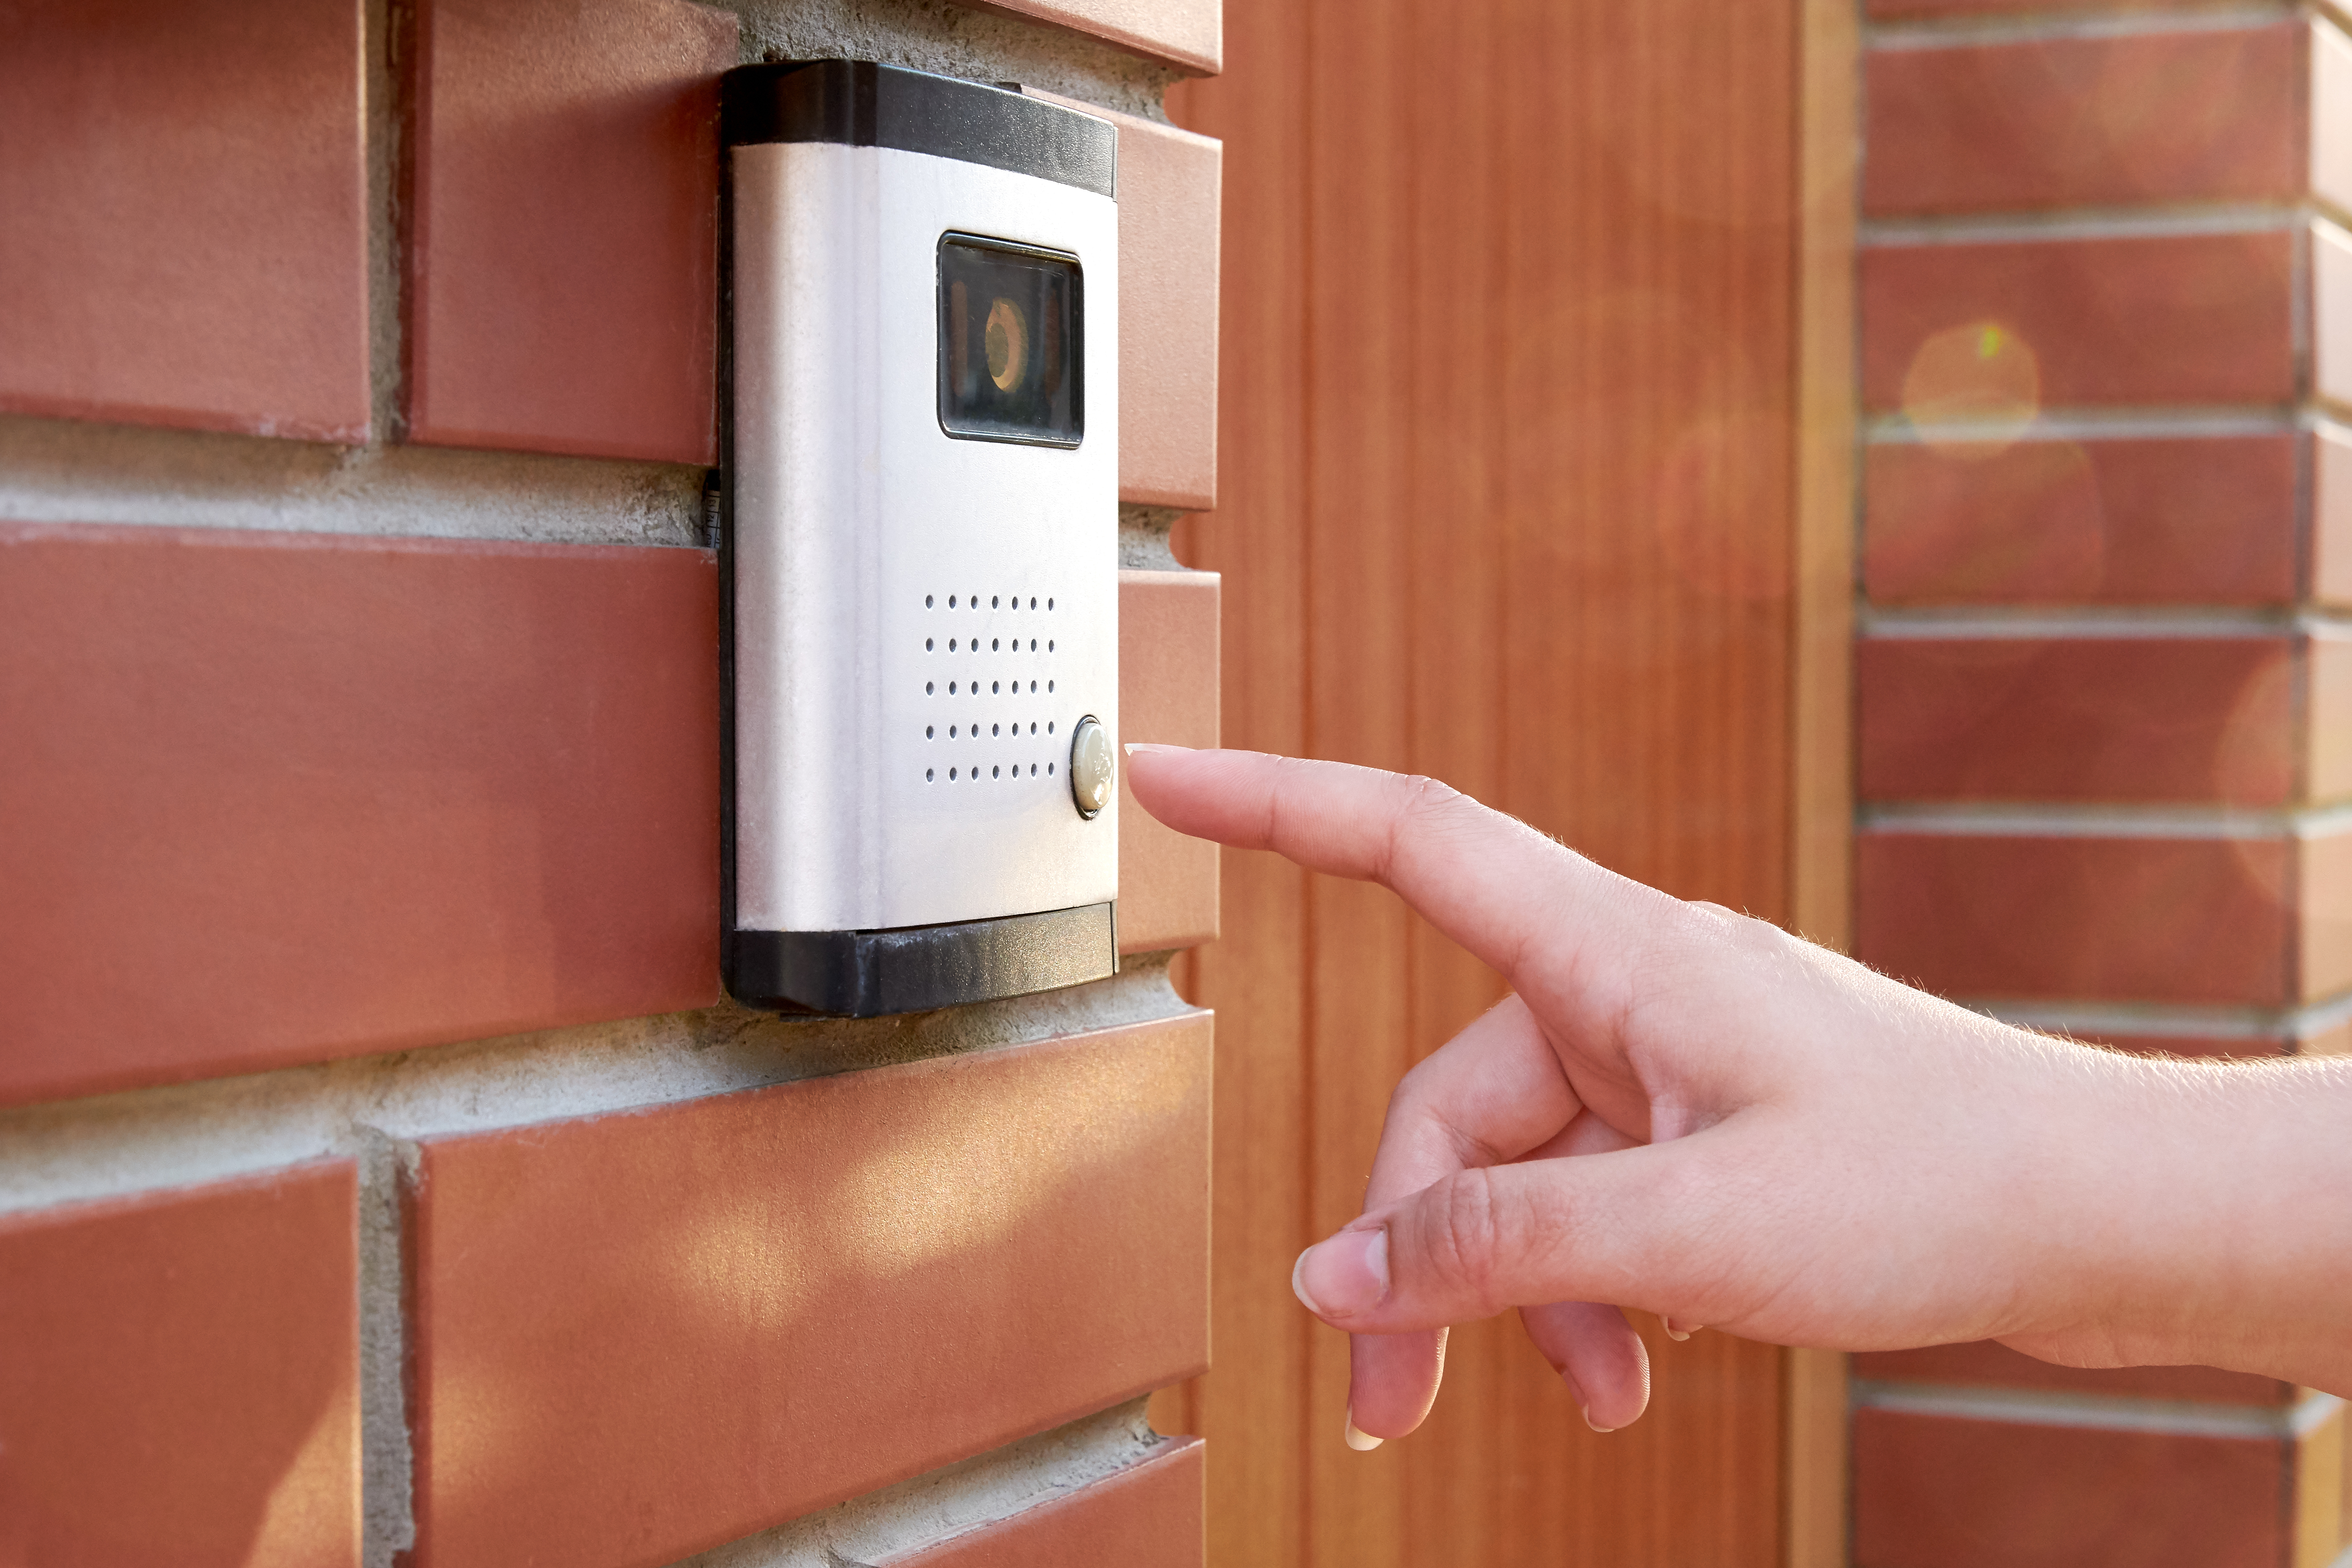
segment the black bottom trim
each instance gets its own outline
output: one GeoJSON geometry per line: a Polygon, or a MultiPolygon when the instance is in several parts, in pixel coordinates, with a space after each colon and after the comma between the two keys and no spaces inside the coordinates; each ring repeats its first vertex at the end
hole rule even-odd
{"type": "Polygon", "coordinates": [[[736,931],[726,943],[726,977],[730,992],[747,1006],[859,1017],[908,1013],[1022,995],[1108,977],[1118,971],[1115,904],[1108,903],[1050,912],[949,925],[869,931],[811,932],[736,931]]]}

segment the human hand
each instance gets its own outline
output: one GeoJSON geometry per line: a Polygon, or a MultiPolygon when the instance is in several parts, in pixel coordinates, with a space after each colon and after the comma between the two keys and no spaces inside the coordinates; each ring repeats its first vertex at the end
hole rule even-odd
{"type": "Polygon", "coordinates": [[[2021,1030],[1928,997],[1759,921],[1675,899],[1603,870],[1528,828],[1431,780],[1258,754],[1131,747],[1128,778],[1139,801],[1171,827],[1241,847],[1271,849],[1317,871],[1381,882],[1508,980],[1515,993],[1408,1073],[1392,1098],[1360,1218],[1301,1255],[1293,1283],[1310,1311],[1352,1334],[1350,1432],[1397,1437],[1421,1423],[1437,1392],[1445,1326],[1517,1306],[1529,1335],[1601,1430],[1626,1425],[1647,1403],[1647,1360],[1622,1306],[1774,1343],[1863,1350],[1996,1338],[2027,1353],[2085,1366],[2191,1360],[2352,1383],[2352,1346],[2326,1325],[2352,1284],[2352,1225],[2330,1216],[2318,1273],[2282,1281],[2259,1254],[2278,1237],[2280,1170],[2251,1171],[2243,1143],[2280,1132],[2297,1180],[2352,1180],[2335,1145],[2352,1103],[2352,1073],[2146,1061],[2021,1030]],[[2280,1320],[2316,1310],[2320,1333],[2281,1332],[2280,1320]]]}

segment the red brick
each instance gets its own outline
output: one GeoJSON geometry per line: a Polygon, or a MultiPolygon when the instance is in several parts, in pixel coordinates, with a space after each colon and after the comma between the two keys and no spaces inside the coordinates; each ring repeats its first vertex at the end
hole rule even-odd
{"type": "Polygon", "coordinates": [[[2203,802],[2275,807],[2294,796],[2302,749],[2294,735],[2294,655],[2288,637],[2158,639],[1864,639],[1856,647],[1858,779],[1863,800],[2203,802]]]}
{"type": "Polygon", "coordinates": [[[2170,403],[2288,403],[2298,395],[2293,328],[2294,234],[2268,233],[1875,246],[1864,250],[1860,262],[1864,397],[1870,409],[1896,410],[1905,404],[1905,379],[1922,346],[1937,332],[1997,322],[2026,344],[2038,362],[2041,402],[2046,406],[2170,403]]]}
{"type": "Polygon", "coordinates": [[[700,1005],[718,997],[716,568],[707,552],[152,528],[0,525],[0,1103],[64,1096],[700,1005]]]}
{"type": "Polygon", "coordinates": [[[1874,214],[1945,214],[2167,201],[2294,201],[2307,188],[2307,113],[2304,96],[2308,24],[2284,20],[2265,26],[2085,37],[2049,37],[1970,46],[1874,51],[1866,56],[1864,208],[1874,214]]]}
{"type": "Polygon", "coordinates": [[[982,1051],[600,1118],[427,1143],[415,1201],[418,1568],[544,1561],[596,1568],[657,1564],[1133,1397],[1199,1371],[1205,1362],[1211,1020],[1197,1014],[1042,1044],[982,1051]]]}
{"type": "Polygon", "coordinates": [[[361,1561],[354,1171],[339,1160],[207,1186],[0,1218],[0,1563],[97,1568],[146,1568],[157,1563],[319,1568],[361,1561]]]}
{"type": "Polygon", "coordinates": [[[369,426],[366,200],[361,109],[361,5],[344,0],[30,0],[0,12],[0,411],[360,442],[369,426]]]}
{"type": "Polygon", "coordinates": [[[1203,1448],[1197,1440],[1178,1443],[1129,1469],[1084,1485],[1071,1493],[941,1544],[885,1560],[884,1568],[1097,1568],[1115,1563],[1125,1568],[1200,1568],[1204,1560],[1203,1448]]]}
{"type": "Polygon", "coordinates": [[[2310,193],[2340,209],[2352,204],[2352,40],[2335,24],[2321,18],[2311,23],[2310,131],[2310,193]]]}
{"type": "Polygon", "coordinates": [[[2284,1006],[2296,998],[2294,957],[2297,924],[2290,893],[2292,846],[2283,838],[2206,839],[1951,835],[1880,829],[1856,834],[1856,956],[1889,974],[1948,996],[1981,999],[2039,998],[2284,1006]]]}
{"type": "Polygon", "coordinates": [[[2314,392],[2323,402],[2341,407],[2352,407],[2352,235],[2332,223],[2318,220],[2311,228],[2311,298],[2314,392]]]}
{"type": "Polygon", "coordinates": [[[1972,1386],[1993,1386],[2181,1401],[2197,1401],[2281,1406],[2292,1404],[2298,1394],[2294,1385],[2255,1375],[2196,1365],[2092,1369],[2054,1365],[1989,1341],[1904,1351],[1859,1354],[1852,1358],[1852,1374],[1856,1379],[1972,1386]]]}
{"type": "Polygon", "coordinates": [[[2129,10],[2145,12],[2211,10],[2210,0],[1864,0],[1864,14],[1875,20],[1912,17],[1958,17],[2013,12],[2093,13],[2129,10]]]}
{"type": "Polygon", "coordinates": [[[2294,1452],[2292,1513],[2293,1562],[2297,1568],[2329,1568],[2339,1560],[2339,1549],[2352,1541],[2352,1512],[2347,1512],[2347,1481],[2352,1481],[2352,1448],[2347,1448],[2346,1410],[2340,1405],[2301,1435],[2294,1452]]]}
{"type": "Polygon", "coordinates": [[[2296,841],[2296,873],[2301,911],[2297,951],[2301,999],[2313,1001],[2352,988],[2352,831],[2339,830],[2302,834],[2296,841]]]}
{"type": "MultiPolygon", "coordinates": [[[[1864,578],[1874,602],[2284,604],[2296,598],[2297,437],[2283,434],[2221,438],[2018,442],[2007,444],[1890,444],[1869,447],[1865,460],[1864,578]]],[[[2343,543],[2327,559],[2352,551],[2352,467],[2340,486],[2343,543]]],[[[2352,597],[2352,559],[2346,559],[2344,593],[2352,597]]]]}
{"type": "Polygon", "coordinates": [[[1163,61],[1197,74],[1216,74],[1223,64],[1223,0],[981,0],[982,8],[1056,26],[1105,41],[1123,50],[1163,61]]]}
{"type": "Polygon", "coordinates": [[[2332,606],[2352,606],[2352,431],[2323,423],[2313,434],[2312,597],[2332,606]]]}
{"type": "Polygon", "coordinates": [[[1853,1562],[1865,1568],[2275,1568],[2286,1559],[2282,1501],[2288,1494],[2290,1447],[2285,1441],[1987,1422],[1866,1408],[1855,1413],[1853,1437],[1853,1562]]]}
{"type": "Polygon", "coordinates": [[[1215,506],[1219,250],[1222,144],[1214,139],[1032,89],[1032,94],[1108,120],[1118,131],[1119,396],[1120,498],[1134,504],[1203,510],[1215,506]]]}
{"type": "Polygon", "coordinates": [[[2306,768],[2308,799],[2322,803],[2339,801],[2352,796],[2352,637],[2316,632],[2306,639],[2305,720],[2309,735],[2306,768]]]}
{"type": "MultiPolygon", "coordinates": [[[[1219,579],[1215,573],[1183,571],[1123,571],[1120,575],[1120,708],[1126,740],[1213,747],[1219,738],[1219,579]]],[[[1121,951],[1148,953],[1215,940],[1219,925],[1219,847],[1166,828],[1134,802],[1122,772],[1118,923],[1121,951]]]]}
{"type": "Polygon", "coordinates": [[[737,19],[685,0],[630,0],[585,7],[566,0],[513,0],[493,5],[426,0],[420,5],[410,435],[419,442],[699,463],[714,462],[718,151],[716,78],[737,60],[737,19]]]}

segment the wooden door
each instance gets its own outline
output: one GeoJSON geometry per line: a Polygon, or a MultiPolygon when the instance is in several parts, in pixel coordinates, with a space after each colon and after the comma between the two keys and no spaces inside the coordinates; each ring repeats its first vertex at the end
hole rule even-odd
{"type": "MultiPolygon", "coordinates": [[[[1800,639],[1801,515],[1838,513],[1800,496],[1801,297],[1806,279],[1801,0],[1726,6],[1690,0],[1246,0],[1227,9],[1227,73],[1171,94],[1178,121],[1225,140],[1220,507],[1179,525],[1179,557],[1223,573],[1226,744],[1429,772],[1522,817],[1618,870],[1675,892],[1786,921],[1809,874],[1797,804],[1838,790],[1837,671],[1811,736],[1800,726],[1808,644],[1800,639]],[[1805,774],[1827,737],[1826,784],[1805,774]]],[[[1213,1373],[1157,1408],[1209,1440],[1211,1568],[1768,1564],[1783,1560],[1786,1416],[1780,1353],[1711,1333],[1675,1344],[1643,1318],[1656,1379],[1651,1414],[1628,1431],[1598,1437],[1509,1317],[1456,1331],[1438,1408],[1423,1432],[1364,1456],[1343,1446],[1346,1344],[1294,1304],[1286,1278],[1298,1249],[1355,1215],[1386,1096],[1402,1071],[1500,996],[1499,981],[1376,889],[1307,876],[1268,856],[1227,853],[1223,940],[1180,962],[1179,986],[1219,1012],[1213,1373]]],[[[1842,603],[1832,558],[1822,601],[1842,603]]]]}

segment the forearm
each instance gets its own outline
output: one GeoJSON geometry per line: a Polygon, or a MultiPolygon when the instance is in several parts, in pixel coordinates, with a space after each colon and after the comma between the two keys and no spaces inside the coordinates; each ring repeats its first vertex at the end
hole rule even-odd
{"type": "MultiPolygon", "coordinates": [[[[2101,1319],[2112,1327],[2116,1363],[2219,1364],[2352,1396],[2352,1060],[2309,1059],[2263,1062],[2133,1062],[2117,1096],[2092,1095],[2101,1124],[2085,1130],[2082,1145],[2097,1155],[2081,1166],[2084,1224],[2059,1241],[2095,1273],[2101,1319]]],[[[2032,1351],[2031,1335],[2012,1342],[2032,1351]]]]}

